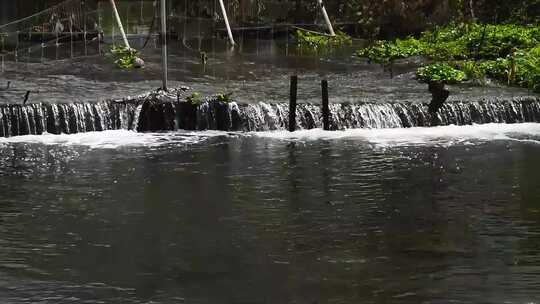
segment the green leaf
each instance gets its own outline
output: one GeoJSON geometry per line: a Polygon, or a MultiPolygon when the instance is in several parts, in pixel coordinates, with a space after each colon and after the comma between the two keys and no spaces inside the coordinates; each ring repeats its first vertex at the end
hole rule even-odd
{"type": "Polygon", "coordinates": [[[431,82],[438,82],[448,84],[457,83],[462,81],[466,79],[465,73],[459,70],[458,70],[446,63],[436,63],[417,69],[416,76],[419,81],[428,83],[431,82]]]}

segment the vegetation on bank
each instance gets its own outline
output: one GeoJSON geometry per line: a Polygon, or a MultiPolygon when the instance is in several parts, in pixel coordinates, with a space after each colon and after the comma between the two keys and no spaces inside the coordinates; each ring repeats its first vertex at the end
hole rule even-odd
{"type": "Polygon", "coordinates": [[[115,65],[119,68],[123,69],[127,69],[140,68],[141,66],[140,60],[139,53],[136,49],[119,46],[115,46],[111,48],[111,52],[115,65]]]}
{"type": "Polygon", "coordinates": [[[437,63],[422,67],[417,70],[416,76],[419,81],[428,83],[431,82],[437,82],[441,83],[450,84],[457,83],[463,81],[466,77],[465,73],[451,66],[446,63],[437,63]]]}
{"type": "Polygon", "coordinates": [[[311,31],[304,30],[298,29],[295,34],[298,45],[300,49],[304,52],[309,54],[322,55],[330,53],[340,48],[346,47],[352,45],[352,38],[348,35],[340,30],[336,31],[335,36],[332,36],[311,31]]]}
{"type": "Polygon", "coordinates": [[[540,93],[540,28],[536,27],[510,24],[504,25],[476,24],[472,23],[446,26],[422,33],[418,38],[412,37],[390,41],[377,41],[372,45],[357,52],[358,56],[368,58],[369,61],[389,66],[396,60],[416,56],[422,56],[435,63],[417,70],[417,78],[421,81],[427,82],[431,81],[448,83],[469,80],[475,80],[485,84],[487,79],[493,79],[503,83],[525,87],[540,93]]]}
{"type": "Polygon", "coordinates": [[[186,97],[186,101],[191,104],[194,105],[198,105],[202,102],[201,95],[200,93],[196,92],[195,92],[191,94],[192,95],[186,97]]]}

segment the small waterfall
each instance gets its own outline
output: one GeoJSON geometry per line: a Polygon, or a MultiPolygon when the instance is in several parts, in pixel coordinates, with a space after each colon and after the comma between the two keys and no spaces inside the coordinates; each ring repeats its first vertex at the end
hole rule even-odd
{"type": "MultiPolygon", "coordinates": [[[[447,102],[435,117],[429,113],[427,105],[414,103],[356,103],[330,104],[330,119],[331,129],[338,130],[356,128],[395,128],[426,127],[436,125],[464,125],[494,123],[509,123],[540,122],[540,99],[528,98],[527,99],[501,100],[470,102],[447,102]]],[[[281,130],[287,129],[289,112],[288,104],[275,104],[257,103],[259,104],[234,105],[232,125],[237,127],[216,129],[223,130],[258,131],[281,130]]],[[[320,105],[308,104],[297,105],[296,122],[299,129],[322,128],[322,117],[320,105]]],[[[216,124],[206,124],[201,129],[210,128],[216,124]]],[[[205,119],[215,119],[215,115],[206,115],[205,119]]]]}
{"type": "Polygon", "coordinates": [[[112,101],[95,103],[47,104],[11,105],[0,105],[0,137],[8,137],[22,135],[39,135],[44,133],[59,134],[63,133],[70,134],[93,131],[98,131],[118,129],[123,129],[134,130],[137,112],[137,106],[129,103],[120,103],[112,101]]]}
{"type": "MultiPolygon", "coordinates": [[[[180,129],[191,130],[256,131],[287,130],[289,116],[289,105],[285,103],[271,103],[243,104],[206,101],[196,105],[181,101],[180,97],[175,98],[159,95],[148,95],[121,101],[107,101],[94,103],[8,105],[0,105],[0,136],[5,137],[20,135],[49,133],[54,134],[70,134],[84,132],[120,129],[140,131],[168,131],[180,129]]],[[[458,101],[446,103],[435,116],[429,114],[427,105],[415,103],[347,103],[330,105],[330,127],[334,130],[357,128],[393,128],[426,127],[434,125],[463,125],[493,123],[509,123],[540,122],[540,98],[523,98],[511,100],[458,101]]],[[[320,105],[310,104],[298,104],[296,116],[298,129],[322,128],[322,117],[320,105]]]]}

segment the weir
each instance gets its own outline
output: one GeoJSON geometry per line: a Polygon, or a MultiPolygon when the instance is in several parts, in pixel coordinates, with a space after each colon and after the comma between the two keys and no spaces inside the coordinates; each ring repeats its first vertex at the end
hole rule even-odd
{"type": "MultiPolygon", "coordinates": [[[[186,102],[186,87],[167,92],[159,91],[120,100],[110,100],[94,103],[85,103],[9,105],[0,105],[0,136],[5,137],[33,134],[37,135],[45,133],[58,134],[69,134],[85,132],[123,129],[141,132],[154,131],[194,130],[259,131],[287,130],[289,126],[289,103],[260,103],[246,104],[220,102],[211,96],[197,105],[186,102]]],[[[329,130],[337,130],[359,128],[394,128],[427,127],[435,125],[464,125],[494,123],[513,123],[540,122],[540,97],[525,97],[506,100],[460,101],[446,102],[434,118],[430,115],[427,104],[398,102],[394,103],[355,103],[329,104],[329,130]]],[[[315,104],[299,103],[296,108],[296,125],[298,130],[304,129],[323,128],[321,105],[315,104]]]]}

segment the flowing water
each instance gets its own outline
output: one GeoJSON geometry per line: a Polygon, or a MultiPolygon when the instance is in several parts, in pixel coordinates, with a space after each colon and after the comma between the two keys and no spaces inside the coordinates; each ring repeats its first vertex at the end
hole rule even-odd
{"type": "MultiPolygon", "coordinates": [[[[333,55],[321,59],[309,56],[302,56],[292,53],[293,45],[289,47],[282,42],[270,40],[253,41],[246,40],[244,46],[233,51],[226,49],[222,40],[205,40],[199,52],[196,41],[189,41],[185,44],[179,41],[171,41],[169,61],[169,76],[172,86],[186,85],[203,94],[231,93],[237,103],[281,103],[289,101],[289,75],[299,74],[298,101],[304,103],[321,103],[320,81],[323,77],[329,80],[330,103],[387,102],[428,102],[431,98],[426,85],[413,80],[415,67],[422,63],[415,60],[396,63],[393,79],[379,65],[372,65],[353,57],[350,53],[333,55]],[[205,51],[209,59],[206,65],[201,64],[200,51],[205,51]],[[290,47],[291,53],[285,52],[290,47]]],[[[4,63],[4,73],[0,72],[0,103],[22,103],[26,92],[30,89],[29,103],[56,103],[95,102],[107,99],[138,95],[160,87],[161,70],[160,51],[149,44],[142,52],[142,56],[147,63],[145,69],[130,71],[117,70],[109,57],[93,56],[55,61],[46,60],[41,64],[39,58],[35,58],[28,63],[24,61],[4,63]],[[4,90],[9,80],[11,85],[9,90],[4,90]]],[[[499,99],[508,100],[519,97],[537,96],[523,89],[501,86],[494,83],[485,86],[467,84],[450,87],[450,101],[474,101],[499,99]]]]}
{"type": "MultiPolygon", "coordinates": [[[[180,94],[185,94],[179,90],[177,94],[163,95],[154,94],[126,100],[91,103],[41,104],[0,106],[0,136],[7,137],[21,135],[40,135],[45,133],[60,134],[67,134],[120,129],[127,130],[146,131],[151,130],[168,131],[181,129],[188,130],[253,131],[286,130],[289,124],[289,105],[282,103],[269,104],[265,103],[238,104],[234,102],[227,103],[211,101],[206,101],[196,106],[183,102],[178,102],[180,94]],[[153,110],[145,110],[142,101],[146,98],[163,101],[153,110]]],[[[331,104],[330,109],[330,130],[336,130],[363,128],[375,129],[390,128],[403,128],[442,125],[465,125],[495,123],[513,123],[540,122],[540,99],[531,97],[510,100],[447,102],[436,115],[429,114],[427,105],[415,103],[359,103],[331,104]]],[[[320,105],[308,104],[300,104],[296,109],[296,125],[298,129],[307,129],[322,128],[322,115],[320,105]]]]}
{"type": "Polygon", "coordinates": [[[332,132],[319,131],[243,133],[205,132],[139,133],[123,130],[64,135],[23,136],[0,139],[0,298],[2,303],[456,303],[536,303],[540,298],[540,175],[540,125],[531,123],[398,129],[362,129],[332,132]]]}
{"type": "Polygon", "coordinates": [[[0,83],[11,81],[11,89],[0,91],[0,303],[463,303],[536,303],[540,302],[540,100],[525,90],[495,86],[479,87],[468,84],[452,88],[451,100],[436,117],[430,117],[423,104],[430,100],[425,87],[411,79],[411,64],[404,63],[398,76],[391,80],[381,69],[349,58],[321,60],[273,53],[279,46],[258,44],[250,53],[247,44],[242,54],[209,52],[210,61],[205,68],[198,61],[198,52],[173,43],[170,74],[174,85],[185,84],[206,95],[233,91],[234,104],[203,103],[193,112],[196,119],[188,124],[182,117],[185,110],[173,96],[160,111],[166,126],[161,133],[140,133],[142,105],[129,99],[104,100],[138,95],[159,86],[159,61],[156,50],[145,50],[146,69],[130,73],[114,70],[106,59],[95,57],[49,63],[4,63],[0,83]],[[283,130],[288,124],[288,74],[300,74],[298,126],[301,131],[290,133],[283,130]],[[332,128],[340,131],[321,131],[319,80],[324,77],[330,80],[332,128]],[[26,90],[32,91],[29,104],[21,105],[26,90]]]}

